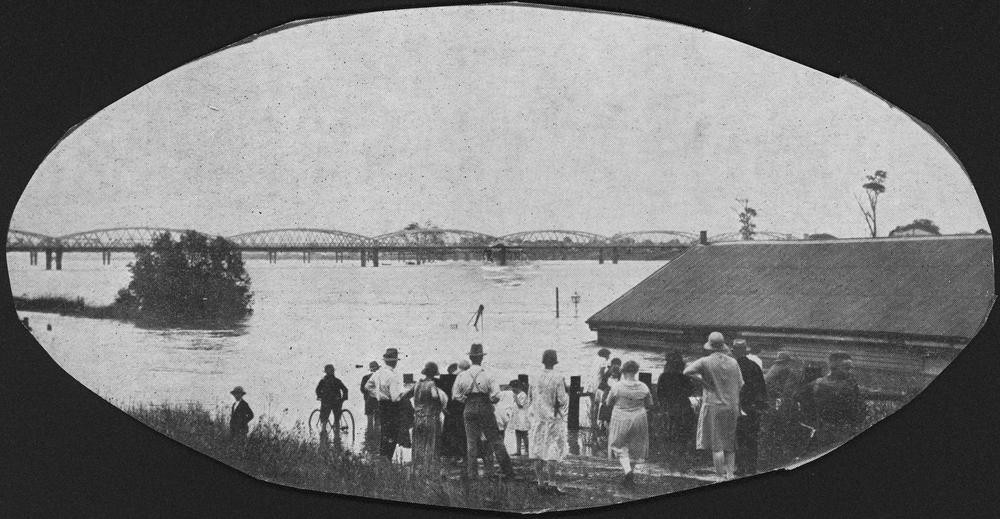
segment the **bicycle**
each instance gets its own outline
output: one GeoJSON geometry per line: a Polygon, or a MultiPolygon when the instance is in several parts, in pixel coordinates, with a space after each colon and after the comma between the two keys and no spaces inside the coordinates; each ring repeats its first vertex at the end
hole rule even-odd
{"type": "MultiPolygon", "coordinates": [[[[349,434],[351,444],[355,443],[356,433],[355,429],[356,425],[352,412],[346,409],[342,409],[339,413],[339,429],[334,427],[335,421],[331,420],[334,416],[333,412],[327,420],[327,424],[330,430],[333,430],[335,434],[342,438],[346,438],[349,434]]],[[[315,430],[323,430],[320,420],[320,408],[313,410],[309,417],[308,424],[310,435],[315,430]]]]}

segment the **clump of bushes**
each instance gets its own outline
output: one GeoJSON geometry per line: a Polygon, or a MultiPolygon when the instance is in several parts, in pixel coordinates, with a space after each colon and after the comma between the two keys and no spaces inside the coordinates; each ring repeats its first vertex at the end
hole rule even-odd
{"type": "Polygon", "coordinates": [[[175,242],[168,231],[156,237],[151,245],[137,248],[135,262],[128,266],[133,276],[128,287],[120,290],[113,306],[122,314],[131,319],[168,323],[238,320],[250,314],[253,294],[250,290],[251,282],[239,252],[232,243],[220,236],[210,240],[207,236],[193,231],[187,231],[175,242]]]}

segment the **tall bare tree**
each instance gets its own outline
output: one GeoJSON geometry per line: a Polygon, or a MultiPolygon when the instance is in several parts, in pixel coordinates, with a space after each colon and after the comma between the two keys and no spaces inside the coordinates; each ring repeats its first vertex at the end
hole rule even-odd
{"type": "Polygon", "coordinates": [[[871,236],[873,238],[878,236],[877,219],[877,207],[879,196],[886,191],[885,183],[887,176],[887,172],[882,170],[877,170],[872,174],[865,177],[866,181],[862,186],[867,197],[868,207],[866,208],[862,201],[856,197],[859,207],[864,217],[871,236]]]}

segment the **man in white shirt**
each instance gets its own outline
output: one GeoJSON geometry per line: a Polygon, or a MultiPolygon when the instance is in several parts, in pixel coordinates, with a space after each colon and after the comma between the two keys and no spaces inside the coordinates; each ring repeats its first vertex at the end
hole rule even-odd
{"type": "Polygon", "coordinates": [[[603,392],[600,387],[609,367],[610,350],[606,348],[602,348],[598,350],[598,357],[595,361],[591,369],[585,382],[584,392],[592,393],[590,409],[590,422],[592,430],[596,430],[598,415],[599,405],[603,398],[603,392]]]}
{"type": "Polygon", "coordinates": [[[377,426],[380,430],[380,455],[392,460],[401,433],[400,420],[400,401],[404,391],[402,376],[395,370],[399,359],[397,348],[387,348],[386,352],[383,357],[384,363],[369,379],[366,385],[366,390],[373,398],[378,399],[377,426]]]}
{"type": "MultiPolygon", "coordinates": [[[[495,375],[484,369],[481,364],[485,355],[482,344],[475,343],[471,346],[469,356],[472,366],[458,375],[453,388],[453,399],[465,403],[464,418],[467,451],[466,456],[467,474],[470,479],[478,478],[479,437],[484,434],[488,444],[492,446],[504,477],[510,479],[516,478],[503,440],[500,435],[493,404],[499,400],[500,387],[495,375]]],[[[492,463],[487,461],[487,471],[492,463]]]]}

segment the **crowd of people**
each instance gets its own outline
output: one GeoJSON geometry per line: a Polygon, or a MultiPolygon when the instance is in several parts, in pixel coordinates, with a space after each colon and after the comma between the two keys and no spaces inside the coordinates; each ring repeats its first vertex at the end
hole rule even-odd
{"type": "MultiPolygon", "coordinates": [[[[695,449],[711,452],[715,472],[722,479],[756,473],[762,417],[768,415],[766,430],[775,443],[795,449],[793,440],[805,430],[817,431],[819,444],[847,440],[863,419],[864,404],[857,384],[851,374],[851,356],[838,352],[829,355],[830,372],[824,376],[821,365],[801,362],[783,351],[765,373],[761,359],[748,351],[746,341],[738,338],[729,346],[720,332],[712,332],[704,346],[704,355],[686,364],[680,352],[669,351],[654,394],[648,385],[637,378],[641,366],[634,360],[610,359],[610,350],[601,348],[583,394],[591,394],[590,419],[595,436],[606,441],[607,455],[618,460],[622,469],[622,486],[635,486],[635,464],[650,457],[650,427],[655,428],[664,460],[682,472],[692,467],[695,449]]],[[[484,365],[486,354],[482,344],[474,343],[462,361],[449,365],[443,375],[434,361],[425,363],[418,381],[407,385],[397,367],[401,355],[396,348],[387,348],[380,364],[374,360],[360,383],[373,451],[391,462],[399,446],[412,449],[412,468],[432,478],[447,462],[463,464],[465,478],[480,478],[480,458],[488,474],[496,462],[498,479],[517,479],[504,439],[507,431],[513,431],[517,455],[530,458],[540,493],[562,494],[555,481],[558,466],[568,453],[568,423],[570,400],[568,380],[557,368],[559,354],[553,349],[542,351],[540,368],[527,385],[518,379],[502,383],[497,372],[484,365]]],[[[348,390],[329,364],[314,393],[319,401],[323,435],[330,416],[336,431],[348,390]]],[[[246,436],[253,413],[243,398],[245,390],[236,387],[231,418],[231,434],[237,438],[246,436]]]]}

